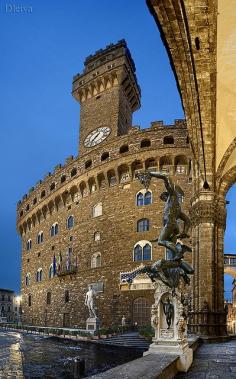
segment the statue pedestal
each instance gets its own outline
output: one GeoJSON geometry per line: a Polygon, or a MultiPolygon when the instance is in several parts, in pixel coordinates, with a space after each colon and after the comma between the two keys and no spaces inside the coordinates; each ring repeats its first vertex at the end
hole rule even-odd
{"type": "Polygon", "coordinates": [[[86,330],[91,332],[95,332],[94,331],[99,329],[100,327],[100,320],[96,317],[89,317],[86,321],[86,330]]]}
{"type": "Polygon", "coordinates": [[[155,337],[153,338],[153,342],[150,346],[148,351],[144,353],[144,355],[153,354],[174,354],[179,355],[179,359],[177,365],[179,371],[187,372],[193,361],[193,351],[189,348],[188,343],[187,336],[186,305],[184,305],[184,292],[185,286],[181,280],[180,283],[173,294],[171,289],[161,281],[159,279],[154,283],[155,291],[154,297],[156,302],[152,306],[151,317],[152,325],[155,331],[155,337]],[[168,320],[169,326],[167,323],[168,320]]]}

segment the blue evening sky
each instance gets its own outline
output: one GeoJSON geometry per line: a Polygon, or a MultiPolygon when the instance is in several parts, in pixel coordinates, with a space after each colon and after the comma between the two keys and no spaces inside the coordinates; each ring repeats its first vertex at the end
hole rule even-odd
{"type": "MultiPolygon", "coordinates": [[[[1,244],[0,286],[20,291],[20,257],[21,251],[20,240],[16,232],[16,202],[40,179],[58,163],[63,163],[66,157],[72,154],[77,155],[79,120],[79,105],[71,96],[72,76],[83,70],[83,61],[87,56],[110,43],[125,38],[136,65],[138,80],[142,90],[142,108],[134,115],[133,124],[148,127],[151,121],[164,119],[165,123],[172,123],[175,118],[183,118],[183,111],[173,74],[170,67],[165,49],[161,41],[158,30],[153,19],[148,10],[144,0],[121,0],[114,2],[107,0],[96,1],[76,0],[23,0],[19,2],[0,0],[0,87],[1,163],[1,215],[0,222],[1,244]],[[15,8],[21,4],[24,9],[15,8]]],[[[235,228],[231,228],[227,234],[227,251],[235,251],[235,228]]],[[[230,223],[235,222],[230,210],[236,207],[235,191],[231,191],[229,195],[231,203],[228,207],[230,223]]]]}

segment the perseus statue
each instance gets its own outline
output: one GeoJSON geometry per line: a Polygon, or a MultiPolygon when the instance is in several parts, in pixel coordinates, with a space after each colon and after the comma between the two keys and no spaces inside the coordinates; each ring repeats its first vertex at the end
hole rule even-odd
{"type": "Polygon", "coordinates": [[[164,173],[160,172],[156,172],[144,171],[146,172],[136,174],[141,183],[148,186],[152,177],[163,180],[167,190],[160,195],[160,199],[165,202],[164,212],[163,217],[163,228],[157,241],[158,245],[163,246],[171,250],[174,254],[173,258],[176,259],[182,258],[181,257],[180,249],[176,245],[177,239],[189,238],[188,232],[190,227],[190,220],[188,216],[181,210],[181,205],[184,193],[180,186],[176,184],[174,184],[170,177],[164,173]],[[183,230],[184,231],[180,232],[178,224],[178,220],[182,220],[184,224],[183,230]]]}
{"type": "MultiPolygon", "coordinates": [[[[181,276],[184,278],[185,283],[189,284],[190,280],[187,274],[193,274],[194,270],[186,261],[182,260],[185,252],[190,252],[193,250],[188,246],[182,243],[182,239],[189,238],[190,218],[181,210],[181,204],[183,200],[184,193],[180,186],[174,183],[169,176],[161,172],[143,171],[145,172],[140,172],[136,175],[140,182],[148,189],[152,177],[163,180],[167,190],[160,195],[161,200],[165,202],[163,217],[163,227],[159,237],[152,242],[156,242],[167,249],[166,259],[161,259],[154,262],[152,266],[146,266],[136,272],[146,272],[153,282],[158,278],[173,289],[177,287],[181,276]],[[179,220],[183,221],[183,228],[181,232],[178,223],[179,220]]],[[[132,282],[131,277],[127,281],[132,282]]]]}

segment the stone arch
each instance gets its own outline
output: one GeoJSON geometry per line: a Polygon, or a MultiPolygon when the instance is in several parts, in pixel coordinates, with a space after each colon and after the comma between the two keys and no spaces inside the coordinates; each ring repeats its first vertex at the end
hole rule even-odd
{"type": "Polygon", "coordinates": [[[135,173],[143,169],[143,162],[140,160],[135,160],[131,165],[132,175],[135,176],[135,173]]]}
{"type": "Polygon", "coordinates": [[[87,186],[85,181],[82,181],[79,185],[79,187],[81,195],[82,198],[86,196],[87,196],[87,186]]]}
{"type": "Polygon", "coordinates": [[[163,156],[160,159],[159,166],[160,164],[160,170],[166,172],[170,172],[173,166],[173,160],[171,156],[167,155],[163,156]]]}
{"type": "Polygon", "coordinates": [[[156,168],[157,166],[157,159],[153,157],[148,158],[145,162],[145,169],[156,168]]]}
{"type": "Polygon", "coordinates": [[[127,164],[123,164],[119,166],[118,165],[118,170],[119,182],[122,183],[129,181],[130,181],[130,175],[129,166],[127,164]]]}
{"type": "Polygon", "coordinates": [[[99,173],[97,176],[97,180],[99,188],[100,189],[105,188],[106,186],[106,180],[105,176],[103,172],[99,173]]]}
{"type": "Polygon", "coordinates": [[[221,178],[219,186],[218,193],[221,198],[225,198],[226,193],[227,193],[230,188],[236,181],[236,165],[235,165],[221,178]]]}
{"type": "Polygon", "coordinates": [[[224,269],[224,274],[228,274],[231,275],[235,280],[236,278],[236,267],[234,267],[226,266],[224,269]]]}
{"type": "Polygon", "coordinates": [[[74,201],[77,194],[78,194],[79,190],[77,186],[75,185],[73,186],[69,189],[69,191],[72,201],[74,201]]]}
{"type": "Polygon", "coordinates": [[[89,192],[92,193],[96,191],[97,189],[96,181],[94,177],[90,177],[88,180],[88,182],[89,192]]]}
{"type": "Polygon", "coordinates": [[[113,186],[117,183],[117,179],[115,170],[113,169],[112,169],[107,172],[107,177],[109,185],[109,186],[113,186]]]}
{"type": "Polygon", "coordinates": [[[180,174],[186,174],[188,169],[188,160],[186,156],[184,155],[179,155],[174,158],[174,172],[180,174]]]}
{"type": "Polygon", "coordinates": [[[223,158],[222,158],[216,173],[217,178],[221,178],[223,171],[229,159],[233,152],[236,148],[236,136],[228,147],[223,156],[223,158]]]}

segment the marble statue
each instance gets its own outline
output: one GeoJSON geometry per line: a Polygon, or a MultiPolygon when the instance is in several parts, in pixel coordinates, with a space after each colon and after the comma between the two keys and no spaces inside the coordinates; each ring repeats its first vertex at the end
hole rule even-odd
{"type": "Polygon", "coordinates": [[[97,318],[94,306],[94,292],[91,285],[89,285],[88,290],[86,293],[85,300],[85,304],[88,308],[89,312],[89,317],[93,318],[97,318]]]}

